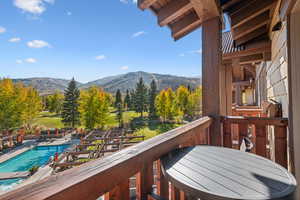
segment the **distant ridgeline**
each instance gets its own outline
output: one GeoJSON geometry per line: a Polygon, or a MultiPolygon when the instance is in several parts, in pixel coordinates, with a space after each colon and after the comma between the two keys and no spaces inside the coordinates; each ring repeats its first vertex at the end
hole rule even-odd
{"type": "MultiPolygon", "coordinates": [[[[157,74],[144,72],[138,71],[140,72],[132,72],[125,74],[107,77],[90,82],[84,84],[77,82],[77,84],[80,89],[84,89],[88,88],[92,86],[98,86],[102,87],[106,91],[111,93],[115,93],[119,88],[123,94],[128,90],[134,89],[140,77],[142,77],[145,83],[149,85],[152,80],[156,80],[159,90],[167,88],[177,89],[180,85],[189,86],[192,88],[195,88],[201,84],[201,78],[192,77],[194,78],[157,74]]],[[[28,78],[26,79],[13,79],[14,83],[21,82],[26,86],[31,86],[38,90],[41,95],[53,94],[56,91],[64,91],[70,81],[65,79],[47,78],[28,78]]]]}

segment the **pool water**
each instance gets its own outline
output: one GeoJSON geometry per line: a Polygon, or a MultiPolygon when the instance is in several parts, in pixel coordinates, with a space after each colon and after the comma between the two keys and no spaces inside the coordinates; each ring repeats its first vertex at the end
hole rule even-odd
{"type": "MultiPolygon", "coordinates": [[[[27,171],[34,166],[42,166],[48,163],[49,160],[51,156],[54,156],[56,152],[60,154],[60,153],[64,152],[65,149],[69,147],[69,145],[60,145],[56,146],[40,146],[36,147],[6,161],[0,164],[0,173],[6,172],[10,172],[27,171]]],[[[8,180],[0,181],[0,190],[6,190],[23,181],[21,180],[23,179],[10,179],[12,180],[8,180]]]]}

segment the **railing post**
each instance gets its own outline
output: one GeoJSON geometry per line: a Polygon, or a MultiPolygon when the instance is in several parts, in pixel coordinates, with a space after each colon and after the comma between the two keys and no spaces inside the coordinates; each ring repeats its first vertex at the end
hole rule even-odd
{"type": "Polygon", "coordinates": [[[180,200],[180,190],[176,188],[172,183],[171,185],[171,200],[180,200]]]}
{"type": "Polygon", "coordinates": [[[180,191],[180,200],[187,200],[185,193],[182,191],[180,191]]]}
{"type": "Polygon", "coordinates": [[[138,200],[147,200],[147,196],[152,192],[152,187],[154,182],[153,177],[153,162],[150,163],[146,164],[145,164],[144,168],[136,175],[136,195],[138,200]]]}
{"type": "Polygon", "coordinates": [[[241,123],[243,124],[239,124],[239,147],[241,146],[242,140],[243,138],[248,136],[248,124],[241,123]]]}
{"type": "Polygon", "coordinates": [[[165,199],[169,199],[169,183],[165,177],[164,177],[161,167],[161,163],[159,159],[156,163],[157,163],[157,194],[163,198],[165,199]]]}
{"type": "Polygon", "coordinates": [[[129,200],[130,198],[129,183],[129,179],[125,179],[127,180],[117,186],[112,190],[104,195],[104,200],[129,200]]]}
{"type": "Polygon", "coordinates": [[[255,128],[256,133],[255,142],[256,154],[264,157],[267,157],[266,150],[266,126],[264,125],[256,125],[255,128]]]}
{"type": "Polygon", "coordinates": [[[223,143],[224,147],[231,148],[232,148],[232,144],[231,129],[231,123],[225,120],[223,123],[223,143]]]}
{"type": "Polygon", "coordinates": [[[288,167],[287,154],[287,127],[285,126],[275,126],[274,130],[275,136],[275,162],[281,165],[286,168],[288,167]]]}
{"type": "Polygon", "coordinates": [[[234,141],[234,143],[232,143],[232,148],[234,149],[238,149],[240,148],[239,143],[240,143],[239,140],[240,140],[239,137],[239,124],[232,124],[231,127],[232,141],[234,141]]]}

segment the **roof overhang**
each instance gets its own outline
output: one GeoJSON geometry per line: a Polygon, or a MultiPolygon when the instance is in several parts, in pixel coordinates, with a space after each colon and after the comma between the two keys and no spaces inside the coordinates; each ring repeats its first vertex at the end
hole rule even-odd
{"type": "Polygon", "coordinates": [[[158,22],[159,26],[167,26],[171,29],[173,40],[177,40],[188,34],[200,27],[202,23],[213,18],[221,16],[221,9],[220,4],[218,0],[138,0],[138,7],[143,10],[150,9],[157,17],[158,22]]]}

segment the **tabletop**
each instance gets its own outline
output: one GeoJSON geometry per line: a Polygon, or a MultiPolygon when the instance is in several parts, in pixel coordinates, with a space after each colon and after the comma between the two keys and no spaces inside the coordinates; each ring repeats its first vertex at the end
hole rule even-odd
{"type": "Polygon", "coordinates": [[[296,181],[293,175],[284,168],[268,159],[249,153],[227,148],[200,145],[176,150],[170,153],[162,158],[162,165],[163,171],[167,179],[178,188],[197,198],[208,200],[235,200],[239,199],[256,200],[283,199],[292,199],[292,194],[296,187],[296,181]]]}

